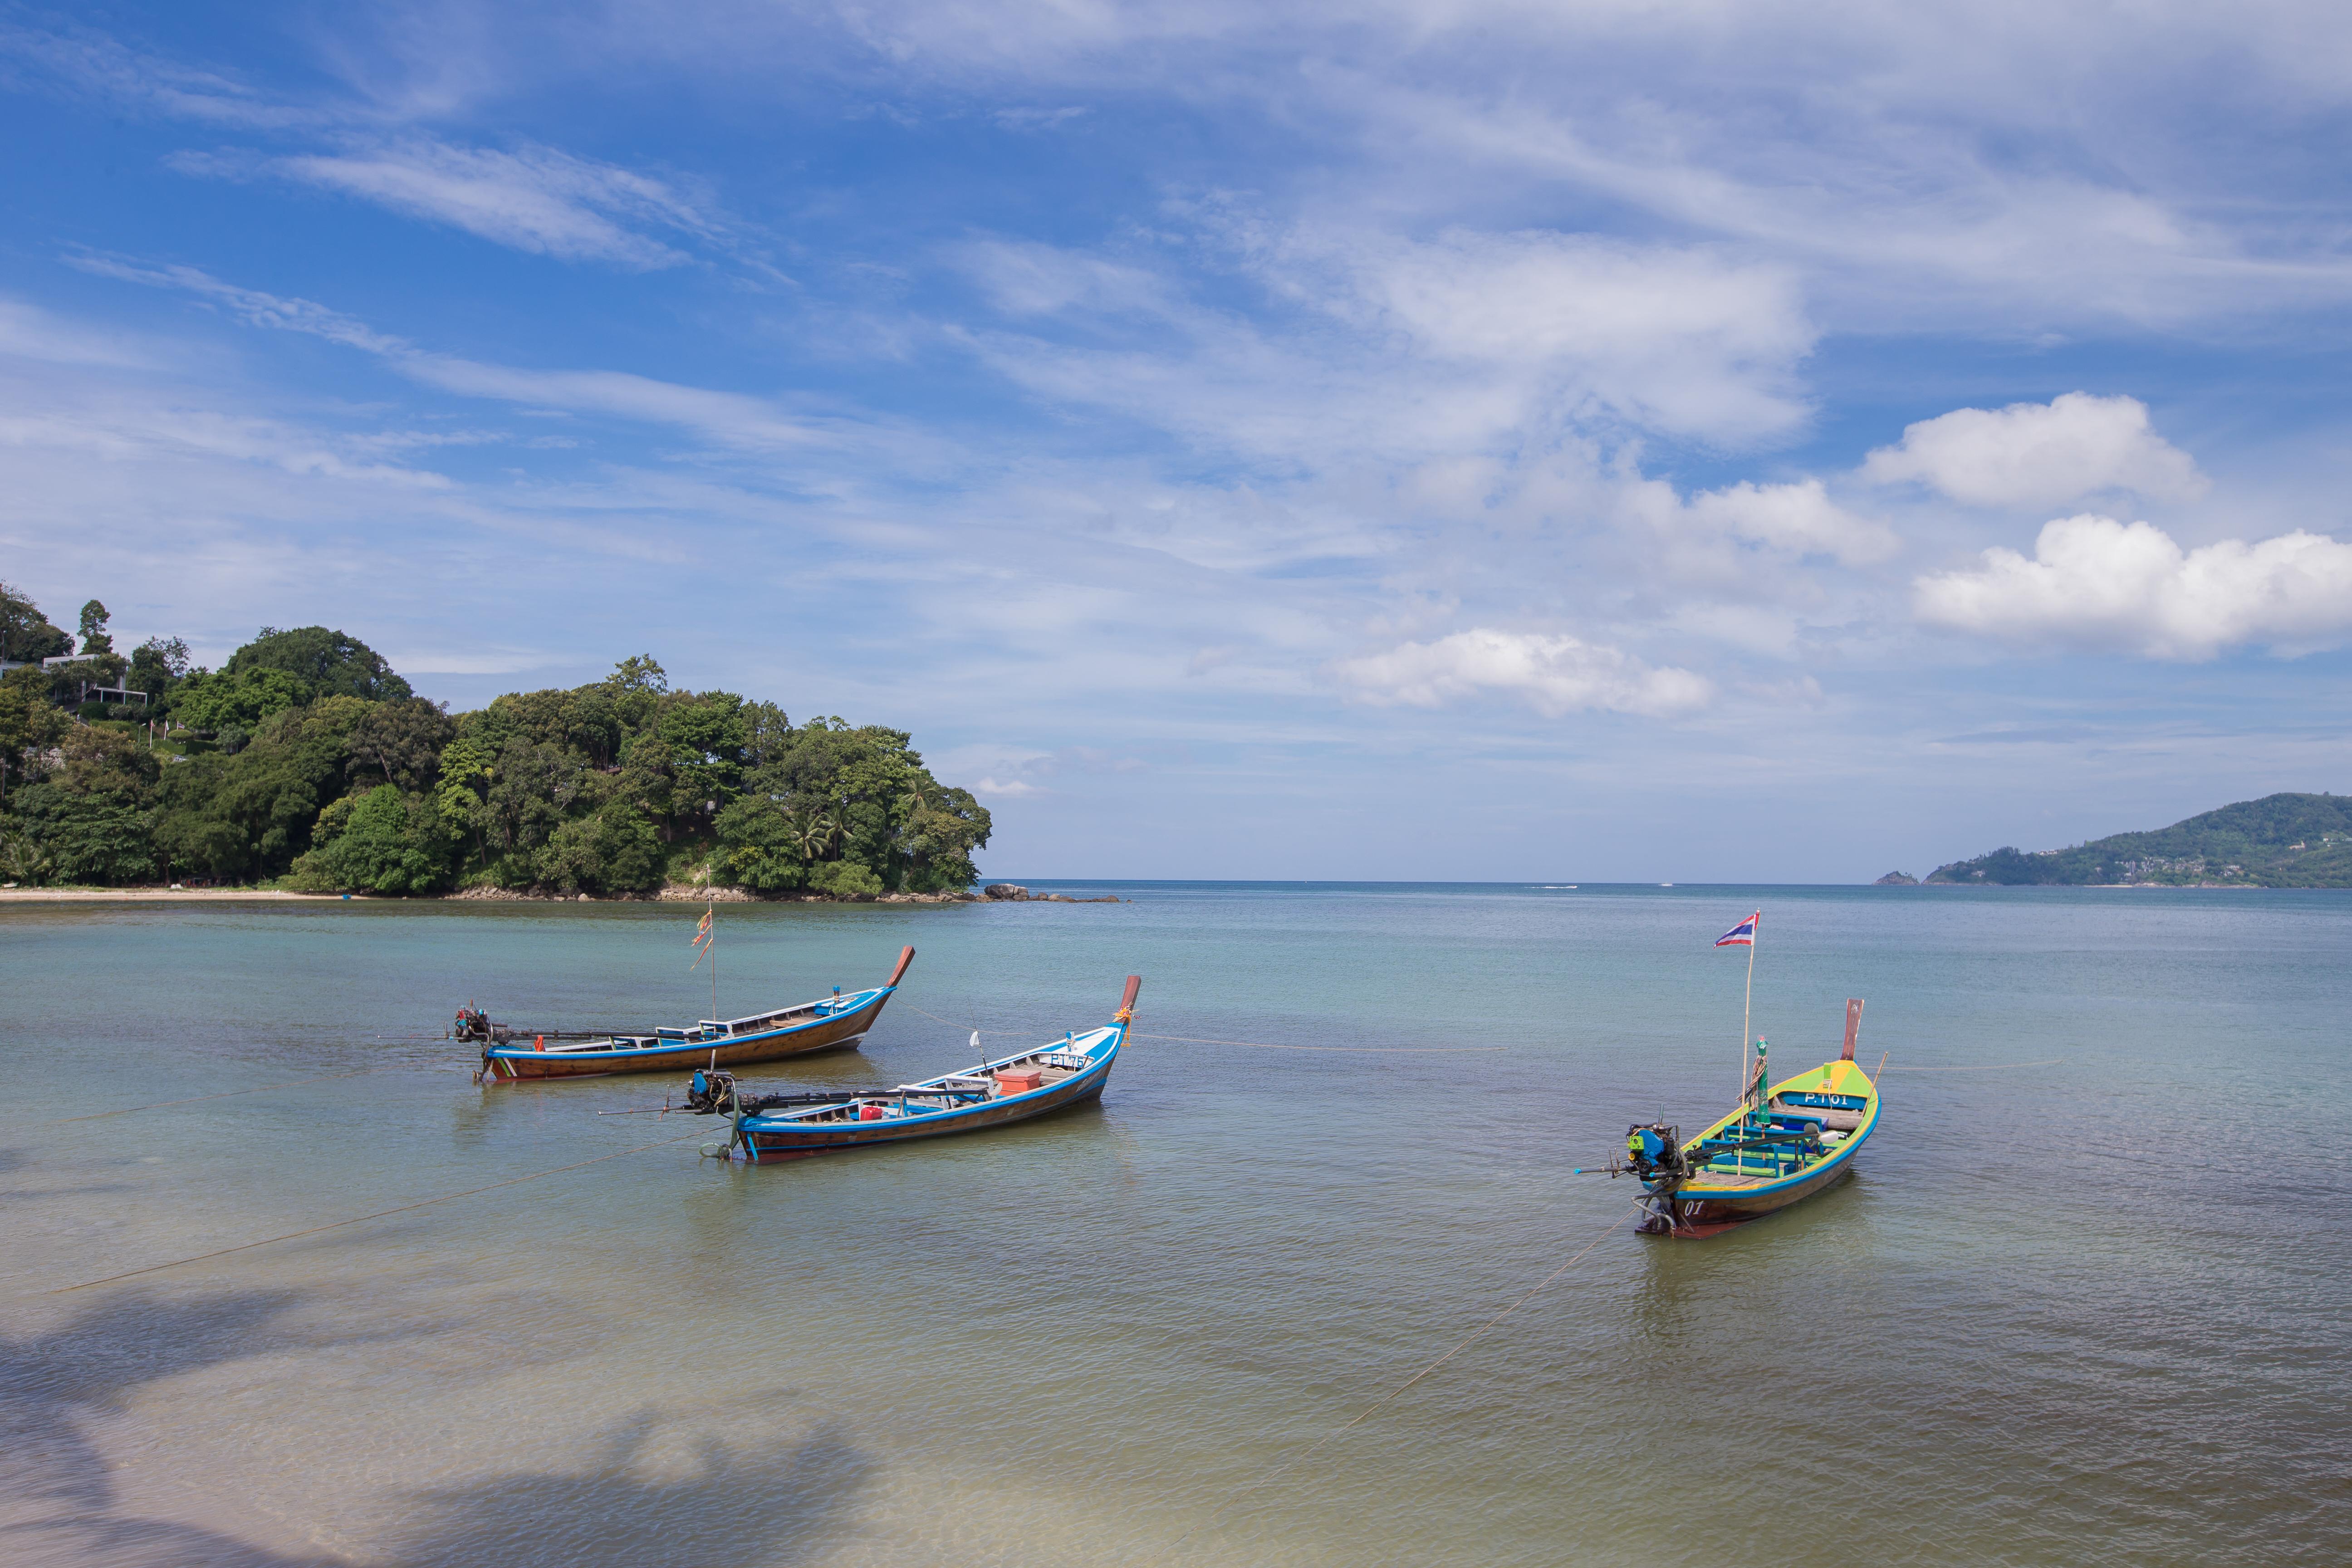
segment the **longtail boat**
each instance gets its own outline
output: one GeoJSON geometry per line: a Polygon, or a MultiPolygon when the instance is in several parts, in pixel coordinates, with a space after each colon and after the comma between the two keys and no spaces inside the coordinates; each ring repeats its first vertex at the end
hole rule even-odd
{"type": "Polygon", "coordinates": [[[1130,1022],[1142,980],[1130,974],[1110,1025],[1008,1057],[983,1060],[969,1068],[889,1089],[738,1096],[730,1074],[698,1071],[688,1091],[689,1109],[732,1117],[733,1131],[726,1152],[740,1148],[752,1163],[1009,1125],[1093,1100],[1102,1094],[1130,1022]]]}
{"type": "Polygon", "coordinates": [[[913,961],[915,949],[905,946],[888,980],[878,986],[845,994],[838,990],[814,1001],[730,1020],[702,1020],[689,1027],[662,1027],[645,1032],[574,1036],[512,1029],[494,1024],[478,1011],[461,1011],[455,1037],[481,1044],[481,1079],[494,1081],[575,1078],[758,1063],[857,1043],[873,1026],[913,961]]]}
{"type": "Polygon", "coordinates": [[[1853,1059],[1864,1003],[1849,998],[1844,1047],[1840,1058],[1767,1087],[1769,1043],[1759,1040],[1748,1091],[1738,1108],[1685,1142],[1677,1129],[1662,1122],[1629,1128],[1627,1160],[1611,1172],[1633,1175],[1643,1186],[1643,1233],[1681,1237],[1706,1237],[1791,1205],[1833,1184],[1851,1170],[1854,1157],[1874,1131],[1881,1108],[1877,1087],[1853,1059]]]}

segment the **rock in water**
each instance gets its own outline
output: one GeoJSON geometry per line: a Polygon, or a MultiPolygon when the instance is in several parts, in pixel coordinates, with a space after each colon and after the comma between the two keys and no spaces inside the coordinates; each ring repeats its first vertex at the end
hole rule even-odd
{"type": "Polygon", "coordinates": [[[1009,883],[988,884],[982,890],[985,897],[990,900],[1016,901],[1029,900],[1032,896],[1025,887],[1009,883]]]}
{"type": "Polygon", "coordinates": [[[1873,886],[1919,886],[1917,879],[1896,869],[1876,879],[1873,886]]]}

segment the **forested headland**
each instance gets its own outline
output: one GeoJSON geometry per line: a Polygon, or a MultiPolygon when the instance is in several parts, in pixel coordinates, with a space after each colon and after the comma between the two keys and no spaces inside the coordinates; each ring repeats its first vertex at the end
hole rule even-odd
{"type": "Polygon", "coordinates": [[[194,667],[180,639],[152,638],[123,656],[113,647],[102,603],[84,605],[76,637],[51,623],[27,597],[0,584],[0,879],[23,886],[272,885],[295,890],[418,895],[490,889],[557,895],[646,896],[679,885],[840,898],[961,892],[978,879],[971,855],[989,841],[990,816],[967,791],[937,782],[901,731],[820,717],[795,725],[779,705],[727,692],[675,690],[651,657],[625,658],[605,679],[579,688],[508,694],[467,713],[421,698],[365,643],[329,627],[265,628],[215,670],[194,667]]]}
{"type": "Polygon", "coordinates": [[[2323,794],[2281,794],[2218,808],[2158,830],[2116,835],[2063,849],[2025,853],[2011,847],[1937,868],[1926,880],[1936,885],[2137,885],[2352,888],[2352,798],[2323,794]]]}

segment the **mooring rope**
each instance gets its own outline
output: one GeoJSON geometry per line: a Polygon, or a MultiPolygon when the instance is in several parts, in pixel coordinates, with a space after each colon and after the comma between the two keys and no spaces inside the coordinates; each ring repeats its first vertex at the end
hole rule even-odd
{"type": "Polygon", "coordinates": [[[1973,1066],[1882,1068],[1881,1071],[1937,1072],[1962,1072],[2014,1070],[2042,1066],[2062,1064],[2068,1058],[2050,1058],[2043,1060],[2016,1063],[1973,1066]]]}
{"type": "Polygon", "coordinates": [[[1457,1343],[1341,1426],[1327,1434],[1300,1455],[1227,1500],[1206,1521],[1187,1531],[1169,1549],[1171,1553],[1200,1531],[1214,1529],[1234,1507],[1303,1466],[1321,1450],[1380,1412],[1468,1347],[1483,1338],[1528,1301],[1540,1293],[1634,1216],[1629,1215],[1611,1223],[1583,1248],[1457,1343]]]}
{"type": "Polygon", "coordinates": [[[231,1091],[226,1091],[134,1107],[120,1108],[109,1111],[57,1119],[48,1124],[58,1125],[207,1100],[245,1095],[399,1069],[415,1065],[403,1063],[382,1066],[364,1069],[231,1091]]]}
{"type": "Polygon", "coordinates": [[[945,1018],[910,1003],[905,1003],[905,1006],[927,1017],[954,1028],[968,1029],[976,1034],[1003,1033],[1008,1031],[982,1030],[963,1023],[945,1018]]]}
{"type": "Polygon", "coordinates": [[[679,1136],[615,1151],[586,1160],[361,1215],[190,1257],[131,1270],[36,1294],[49,1295],[68,1293],[94,1287],[348,1226],[561,1173],[613,1159],[705,1136],[707,1129],[679,1136]]]}
{"type": "MultiPolygon", "coordinates": [[[[1471,1047],[1381,1047],[1248,1042],[1225,1039],[1148,1034],[1133,1031],[1133,1038],[1181,1043],[1200,1043],[1254,1048],[1386,1054],[1465,1054],[1507,1051],[1507,1046],[1471,1047]]],[[[910,1003],[906,1005],[925,1016],[959,1029],[970,1029],[976,1034],[1005,1034],[1016,1031],[976,1029],[965,1023],[945,1018],[910,1003]]]]}
{"type": "Polygon", "coordinates": [[[1508,1047],[1501,1046],[1475,1047],[1382,1047],[1265,1043],[1143,1034],[1138,1033],[1138,1038],[1190,1043],[1201,1043],[1256,1048],[1384,1054],[1463,1054],[1506,1051],[1508,1047]]]}

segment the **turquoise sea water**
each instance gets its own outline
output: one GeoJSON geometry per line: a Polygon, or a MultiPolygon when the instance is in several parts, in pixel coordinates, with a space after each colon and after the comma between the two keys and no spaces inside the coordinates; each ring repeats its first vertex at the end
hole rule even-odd
{"type": "Polygon", "coordinates": [[[996,1049],[1103,1022],[1130,970],[1147,977],[1134,1038],[1100,1107],[998,1133],[756,1169],[698,1159],[713,1122],[604,1112],[661,1103],[662,1078],[478,1089],[440,1031],[460,1001],[546,1026],[682,1021],[709,1012],[677,905],[2,906],[0,1559],[75,1564],[1027,1564],[2334,1563],[2352,1559],[2352,1271],[2347,1271],[2352,896],[2226,891],[1063,884],[1132,897],[1121,905],[721,908],[719,1005],[728,1014],[877,981],[906,942],[919,956],[865,1050],[751,1071],[767,1084],[890,1083],[964,1064],[973,1027],[996,1049]],[[1701,1244],[1629,1235],[1628,1184],[1586,1175],[1636,1119],[1709,1120],[1736,1092],[1744,954],[1711,940],[1761,904],[1755,1019],[1784,1072],[1834,1056],[1847,994],[1867,997],[1862,1060],[1887,1054],[1886,1111],[1853,1181],[1782,1215],[1701,1244]],[[63,1295],[77,1282],[485,1186],[478,1194],[63,1295]],[[1492,1330],[1384,1405],[1412,1377],[1486,1323],[1492,1330]]]}

